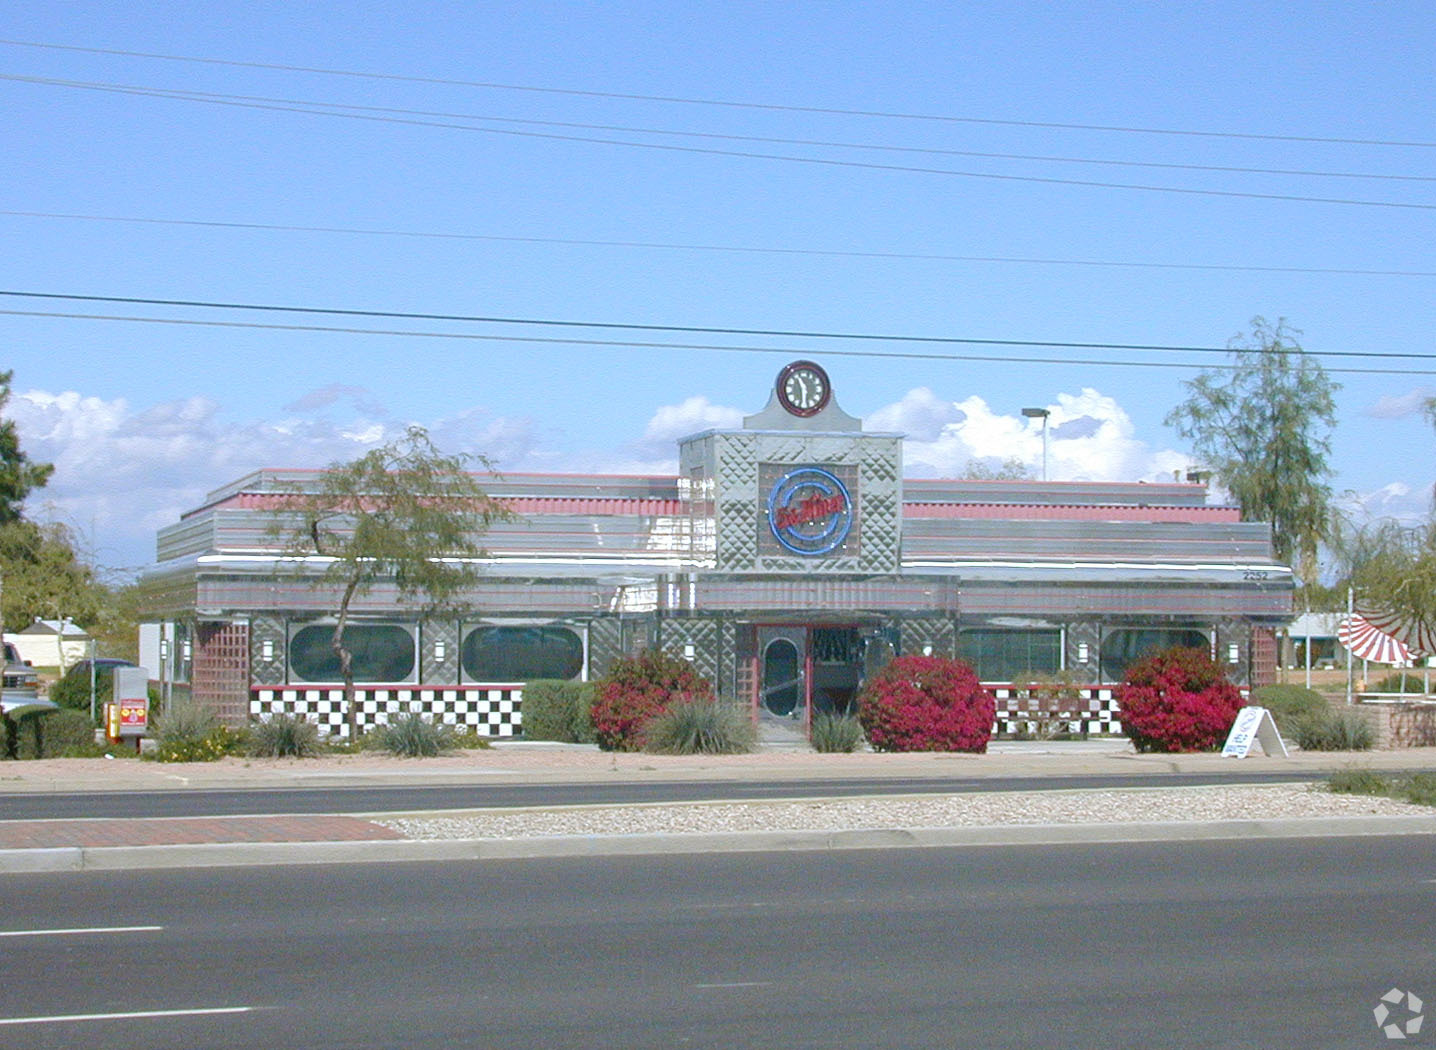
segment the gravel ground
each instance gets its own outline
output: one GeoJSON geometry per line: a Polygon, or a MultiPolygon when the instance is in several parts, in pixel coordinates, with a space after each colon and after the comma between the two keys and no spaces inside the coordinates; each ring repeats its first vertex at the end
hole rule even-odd
{"type": "Polygon", "coordinates": [[[373,821],[415,840],[456,839],[508,839],[540,836],[868,829],[1088,823],[1198,821],[1436,813],[1428,808],[1381,797],[1338,795],[1306,785],[1283,785],[1079,791],[1055,791],[854,798],[779,802],[663,804],[635,806],[580,806],[527,810],[486,810],[445,817],[384,818],[373,821]]]}

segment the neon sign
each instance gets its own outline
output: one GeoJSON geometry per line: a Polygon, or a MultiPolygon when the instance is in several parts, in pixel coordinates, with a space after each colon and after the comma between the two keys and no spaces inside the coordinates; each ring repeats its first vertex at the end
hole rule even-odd
{"type": "Polygon", "coordinates": [[[782,546],[793,553],[808,556],[827,554],[841,546],[848,537],[853,521],[853,509],[850,495],[841,480],[831,472],[817,467],[801,467],[784,474],[773,486],[767,501],[768,522],[774,536],[782,546]]]}

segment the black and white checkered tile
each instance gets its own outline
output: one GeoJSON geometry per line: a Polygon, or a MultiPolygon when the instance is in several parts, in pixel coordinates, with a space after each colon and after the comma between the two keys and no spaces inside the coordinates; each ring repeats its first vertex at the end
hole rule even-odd
{"type": "MultiPolygon", "coordinates": [[[[415,713],[433,721],[488,737],[516,737],[521,731],[521,687],[402,688],[357,689],[357,723],[363,731],[415,713]]],[[[252,691],[250,706],[251,716],[262,721],[281,714],[301,718],[319,727],[321,734],[340,737],[349,735],[342,688],[295,688],[265,687],[252,691]]]]}
{"type": "Polygon", "coordinates": [[[1120,714],[1111,687],[1079,687],[1077,698],[1056,703],[1049,699],[1038,700],[1031,698],[1027,690],[1008,687],[997,687],[992,690],[997,702],[994,726],[994,736],[1033,732],[1059,718],[1070,732],[1118,735],[1122,733],[1120,714]]]}

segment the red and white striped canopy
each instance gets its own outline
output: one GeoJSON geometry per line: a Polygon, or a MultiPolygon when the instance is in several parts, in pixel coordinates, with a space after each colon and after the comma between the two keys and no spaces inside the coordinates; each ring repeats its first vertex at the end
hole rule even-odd
{"type": "Polygon", "coordinates": [[[1375,626],[1362,615],[1353,615],[1342,620],[1338,627],[1338,639],[1356,657],[1377,663],[1406,665],[1410,663],[1410,652],[1405,644],[1375,626]]]}
{"type": "Polygon", "coordinates": [[[1358,616],[1376,629],[1402,643],[1408,649],[1408,655],[1418,657],[1436,655],[1436,625],[1413,619],[1385,609],[1362,607],[1358,616]]]}

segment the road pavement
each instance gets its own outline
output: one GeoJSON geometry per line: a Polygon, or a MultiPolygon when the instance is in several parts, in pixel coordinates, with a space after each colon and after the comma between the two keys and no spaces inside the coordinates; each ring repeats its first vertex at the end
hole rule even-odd
{"type": "MultiPolygon", "coordinates": [[[[72,877],[10,875],[0,937],[6,973],[0,1044],[12,1050],[112,1045],[199,1050],[222,1047],[390,1048],[729,1048],[1136,1047],[1301,1047],[1305,1050],[1389,1046],[1372,1013],[1393,988],[1436,1004],[1436,837],[1393,837],[941,849],[607,857],[469,864],[412,864],[80,873],[72,877]]],[[[1391,1019],[1409,1020],[1404,998],[1391,1019]]]]}

